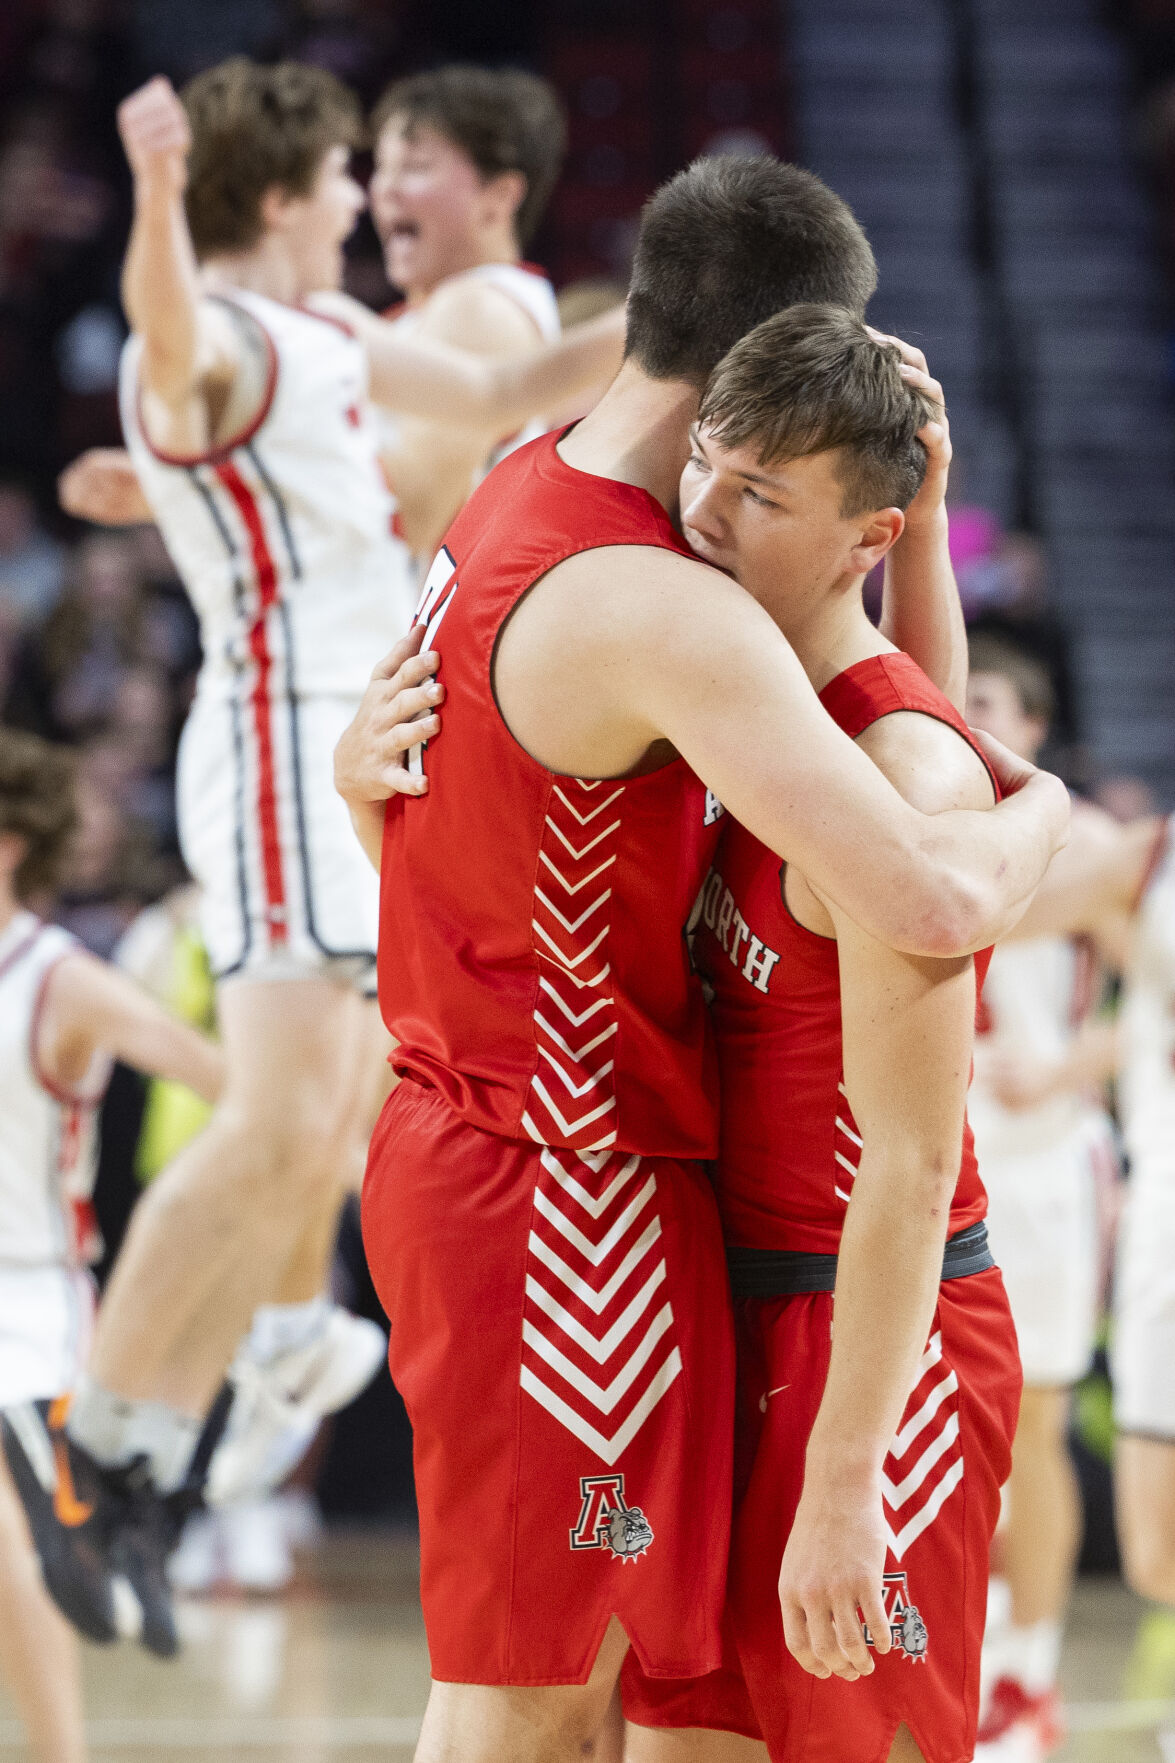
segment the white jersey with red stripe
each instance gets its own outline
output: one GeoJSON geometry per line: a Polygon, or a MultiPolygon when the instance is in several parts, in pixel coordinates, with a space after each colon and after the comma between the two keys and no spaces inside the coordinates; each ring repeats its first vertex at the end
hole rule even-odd
{"type": "Polygon", "coordinates": [[[987,1078],[994,1056],[1051,1064],[1063,1058],[1094,1002],[1096,962],[1092,948],[1080,939],[1041,938],[1003,944],[994,950],[978,1014],[973,1079],[967,1102],[982,1174],[990,1157],[1049,1151],[1066,1139],[1089,1112],[1089,1099],[1078,1093],[1059,1094],[1029,1109],[1011,1109],[998,1100],[987,1078]]]}
{"type": "Polygon", "coordinates": [[[1118,1092],[1126,1140],[1131,1159],[1133,1181],[1156,1181],[1168,1189],[1175,1178],[1175,815],[1167,823],[1137,915],[1134,946],[1122,1011],[1123,1050],[1118,1092]]]}
{"type": "MultiPolygon", "coordinates": [[[[540,268],[524,263],[486,263],[447,279],[440,286],[447,288],[459,283],[475,282],[494,287],[514,301],[531,320],[540,339],[548,343],[557,340],[561,333],[560,318],[553,284],[540,268]]],[[[529,423],[495,447],[471,480],[470,489],[474,488],[502,458],[545,431],[546,424],[533,418],[529,423]]],[[[426,301],[415,307],[405,306],[389,311],[388,320],[408,334],[417,329],[427,308],[426,301]]],[[[380,438],[389,448],[396,444],[399,434],[398,418],[386,408],[378,407],[377,414],[380,438]]]]}
{"type": "Polygon", "coordinates": [[[169,455],[150,444],[139,417],[140,339],[131,337],[123,354],[120,404],[124,433],[144,492],[200,619],[204,657],[199,692],[243,701],[256,690],[275,696],[360,694],[374,665],[411,622],[416,592],[408,552],[392,530],[394,509],[379,462],[375,422],[368,400],[368,366],[364,348],[344,322],[236,289],[225,303],[246,313],[265,335],[269,376],[263,403],[245,430],[204,455],[169,455]]]}
{"type": "Polygon", "coordinates": [[[48,977],[60,961],[80,947],[70,934],[24,910],[0,934],[0,1267],[74,1266],[92,1255],[96,1242],[88,1203],[94,1179],[96,1111],[109,1075],[109,1061],[97,1057],[84,1085],[74,1092],[58,1088],[39,1068],[36,1049],[37,1028],[48,977]]]}

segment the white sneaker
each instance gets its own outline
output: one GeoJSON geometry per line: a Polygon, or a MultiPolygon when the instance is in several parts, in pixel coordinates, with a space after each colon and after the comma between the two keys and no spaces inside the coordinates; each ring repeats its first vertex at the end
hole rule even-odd
{"type": "Polygon", "coordinates": [[[386,1355],[386,1335],[376,1323],[354,1316],[336,1305],[326,1309],[323,1326],[310,1342],[258,1362],[247,1340],[227,1374],[236,1391],[224,1433],[211,1458],[205,1499],[216,1506],[265,1494],[280,1484],[305,1454],[323,1417],[348,1405],[370,1382],[386,1355]]]}
{"type": "Polygon", "coordinates": [[[201,1510],[191,1514],[184,1527],[179,1545],[169,1559],[167,1571],[170,1582],[177,1591],[192,1594],[208,1592],[222,1576],[223,1564],[220,1527],[217,1514],[201,1510]]]}
{"type": "Polygon", "coordinates": [[[279,1502],[271,1499],[238,1502],[219,1511],[225,1562],[225,1576],[229,1584],[248,1592],[269,1593],[283,1590],[293,1578],[294,1564],[288,1537],[286,1515],[279,1502]]]}

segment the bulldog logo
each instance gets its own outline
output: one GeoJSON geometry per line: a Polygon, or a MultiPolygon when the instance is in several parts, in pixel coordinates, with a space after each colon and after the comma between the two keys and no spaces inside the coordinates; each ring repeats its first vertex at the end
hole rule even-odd
{"type": "Polygon", "coordinates": [[[627,1562],[638,1558],[646,1552],[654,1540],[652,1528],[640,1506],[629,1506],[625,1498],[623,1473],[580,1477],[581,1506],[578,1519],[569,1536],[572,1550],[608,1549],[614,1558],[627,1562]]]}

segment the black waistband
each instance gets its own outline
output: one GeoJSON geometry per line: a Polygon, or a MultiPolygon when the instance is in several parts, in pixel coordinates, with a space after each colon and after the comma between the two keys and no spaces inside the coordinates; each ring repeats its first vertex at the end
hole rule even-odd
{"type": "MultiPolygon", "coordinates": [[[[831,1292],[836,1288],[837,1255],[729,1246],[726,1253],[734,1298],[772,1298],[792,1295],[831,1292]]],[[[953,1235],[945,1245],[941,1278],[945,1281],[980,1273],[996,1265],[989,1246],[986,1225],[982,1220],[953,1235]]]]}

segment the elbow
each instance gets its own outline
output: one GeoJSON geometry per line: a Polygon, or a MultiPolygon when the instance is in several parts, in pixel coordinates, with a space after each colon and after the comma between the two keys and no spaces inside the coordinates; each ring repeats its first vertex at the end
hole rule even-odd
{"type": "Polygon", "coordinates": [[[948,960],[961,958],[984,946],[990,939],[987,934],[992,922],[991,903],[983,889],[966,877],[953,872],[940,873],[921,897],[911,897],[908,904],[912,909],[907,922],[901,927],[901,946],[905,952],[924,958],[948,960]]]}

